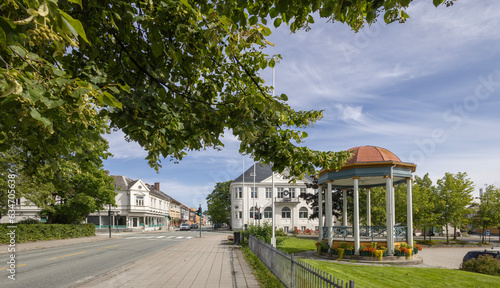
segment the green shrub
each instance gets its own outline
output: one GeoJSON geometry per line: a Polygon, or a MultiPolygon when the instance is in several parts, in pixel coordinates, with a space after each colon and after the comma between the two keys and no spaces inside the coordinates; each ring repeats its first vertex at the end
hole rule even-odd
{"type": "Polygon", "coordinates": [[[7,233],[15,229],[15,243],[20,243],[38,241],[59,239],[72,238],[86,237],[95,235],[95,224],[0,224],[0,243],[3,244],[9,243],[11,237],[7,233]],[[16,226],[16,228],[6,228],[9,226],[16,226]]]}
{"type": "Polygon", "coordinates": [[[500,260],[494,258],[490,255],[479,255],[477,259],[471,259],[460,265],[461,270],[473,272],[485,274],[497,276],[500,276],[500,260]]]}
{"type": "MultiPolygon", "coordinates": [[[[269,244],[271,244],[272,232],[272,226],[270,222],[266,221],[259,225],[250,224],[247,228],[246,230],[242,231],[242,233],[247,241],[249,235],[253,235],[257,238],[269,244]]],[[[279,245],[285,239],[282,237],[282,234],[275,230],[276,244],[279,245]]],[[[286,236],[286,232],[285,235],[283,236],[286,236]]]]}
{"type": "Polygon", "coordinates": [[[17,224],[39,224],[40,222],[39,220],[31,218],[27,218],[29,219],[20,220],[22,221],[17,222],[17,224]]]}

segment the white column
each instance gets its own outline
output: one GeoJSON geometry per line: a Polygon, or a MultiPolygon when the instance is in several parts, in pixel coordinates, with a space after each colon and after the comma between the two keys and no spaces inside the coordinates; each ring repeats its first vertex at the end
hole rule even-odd
{"type": "Polygon", "coordinates": [[[347,189],[343,189],[343,215],[342,213],[343,222],[342,226],[347,226],[347,189]]]}
{"type": "Polygon", "coordinates": [[[367,201],[367,226],[370,227],[371,225],[371,200],[370,196],[371,188],[367,188],[367,198],[366,203],[367,201]]]}
{"type": "Polygon", "coordinates": [[[386,215],[387,237],[387,241],[388,255],[391,256],[394,254],[394,223],[392,223],[392,218],[393,220],[391,208],[392,209],[391,201],[392,202],[391,196],[392,192],[392,180],[390,176],[386,176],[386,215]]]}
{"type": "Polygon", "coordinates": [[[327,188],[326,197],[325,217],[326,215],[325,226],[327,227],[328,235],[328,242],[330,248],[331,246],[333,241],[332,228],[332,199],[331,195],[332,191],[332,183],[328,181],[327,188]]]}
{"type": "Polygon", "coordinates": [[[359,178],[355,177],[353,178],[354,182],[354,224],[354,228],[353,226],[354,232],[354,251],[355,255],[359,255],[360,241],[359,219],[359,178]]]}
{"type": "Polygon", "coordinates": [[[318,215],[319,233],[319,237],[318,241],[321,241],[323,238],[323,210],[322,208],[323,204],[322,189],[321,185],[320,185],[317,190],[318,196],[318,215]]]}
{"type": "Polygon", "coordinates": [[[409,245],[413,245],[413,225],[412,204],[412,180],[411,178],[407,178],[407,227],[407,237],[408,243],[409,245]]]}

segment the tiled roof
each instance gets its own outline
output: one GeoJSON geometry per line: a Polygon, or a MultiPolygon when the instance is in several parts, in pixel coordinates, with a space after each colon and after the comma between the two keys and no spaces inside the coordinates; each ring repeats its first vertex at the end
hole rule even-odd
{"type": "Polygon", "coordinates": [[[382,162],[392,161],[397,162],[401,162],[401,160],[394,154],[390,151],[384,148],[373,146],[358,146],[360,147],[355,147],[348,150],[353,152],[352,156],[344,165],[352,164],[357,163],[382,162]]]}

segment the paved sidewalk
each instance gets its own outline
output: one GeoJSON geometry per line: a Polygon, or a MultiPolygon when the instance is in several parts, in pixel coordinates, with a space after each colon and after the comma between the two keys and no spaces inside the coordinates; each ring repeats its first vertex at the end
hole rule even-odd
{"type": "Polygon", "coordinates": [[[201,238],[193,238],[144,258],[97,277],[77,287],[133,287],[137,288],[148,287],[166,287],[170,288],[179,287],[248,287],[255,288],[260,287],[251,269],[237,246],[227,244],[227,235],[205,233],[201,238]]]}
{"type": "MultiPolygon", "coordinates": [[[[82,243],[87,243],[92,242],[110,240],[109,235],[100,234],[95,236],[88,237],[74,238],[54,240],[39,241],[33,242],[20,243],[16,244],[16,252],[20,252],[34,250],[44,249],[56,247],[65,246],[82,243]]],[[[0,254],[8,254],[8,245],[4,244],[0,244],[0,254]]],[[[112,238],[121,238],[120,236],[112,235],[112,238]]]]}

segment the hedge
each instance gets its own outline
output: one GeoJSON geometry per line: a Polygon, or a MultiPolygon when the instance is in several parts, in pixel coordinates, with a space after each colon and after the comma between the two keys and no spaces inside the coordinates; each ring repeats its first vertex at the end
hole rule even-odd
{"type": "Polygon", "coordinates": [[[15,230],[15,243],[20,243],[37,241],[48,240],[72,238],[86,237],[95,235],[95,224],[0,224],[0,244],[8,244],[12,235],[9,234],[13,230],[15,230]],[[8,226],[15,226],[18,228],[8,228],[8,226]]]}

